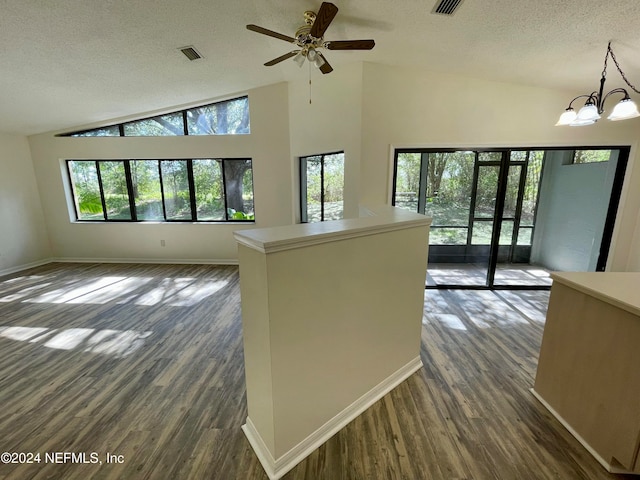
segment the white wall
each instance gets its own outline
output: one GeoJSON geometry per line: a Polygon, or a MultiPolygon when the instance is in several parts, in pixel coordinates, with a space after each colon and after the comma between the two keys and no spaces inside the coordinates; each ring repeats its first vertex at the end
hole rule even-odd
{"type": "Polygon", "coordinates": [[[294,158],[294,202],[297,220],[299,220],[299,167],[297,159],[302,156],[334,152],[343,150],[345,154],[345,178],[344,199],[345,217],[357,217],[359,200],[362,118],[362,63],[357,63],[340,67],[329,74],[322,75],[316,70],[312,71],[311,105],[309,101],[309,76],[302,74],[300,79],[289,83],[289,117],[291,129],[291,153],[294,158]]]}
{"type": "Polygon", "coordinates": [[[280,83],[248,92],[250,104],[251,135],[222,136],[77,138],[57,137],[50,133],[29,137],[31,150],[54,257],[62,259],[79,259],[83,260],[104,259],[117,260],[237,262],[237,249],[232,233],[237,229],[290,224],[294,216],[291,204],[291,164],[289,150],[288,93],[287,83],[280,83]],[[62,164],[65,159],[202,158],[222,158],[250,157],[253,161],[254,192],[256,225],[221,224],[125,223],[79,223],[71,221],[66,194],[63,185],[64,170],[62,164]],[[161,247],[160,240],[165,240],[165,246],[161,247]]]}
{"type": "Polygon", "coordinates": [[[631,243],[632,247],[629,256],[628,271],[640,271],[640,211],[639,209],[636,224],[635,234],[633,235],[631,243]]]}
{"type": "Polygon", "coordinates": [[[5,273],[46,260],[51,256],[48,237],[44,224],[44,218],[27,140],[24,136],[0,134],[0,204],[0,274],[5,273]]]}
{"type": "Polygon", "coordinates": [[[553,126],[575,92],[563,92],[412,69],[365,63],[363,68],[361,201],[371,204],[390,202],[392,151],[393,147],[419,146],[424,147],[476,147],[491,146],[530,147],[589,145],[631,145],[631,152],[607,268],[614,270],[639,269],[640,235],[634,235],[640,208],[640,164],[637,145],[640,134],[640,119],[617,122],[602,121],[593,126],[578,128],[553,126]]]}
{"type": "Polygon", "coordinates": [[[581,164],[573,164],[573,150],[547,151],[544,161],[543,176],[540,187],[540,198],[537,211],[536,222],[531,258],[533,263],[558,271],[595,271],[599,255],[603,232],[617,164],[618,150],[613,151],[609,162],[581,164]]]}

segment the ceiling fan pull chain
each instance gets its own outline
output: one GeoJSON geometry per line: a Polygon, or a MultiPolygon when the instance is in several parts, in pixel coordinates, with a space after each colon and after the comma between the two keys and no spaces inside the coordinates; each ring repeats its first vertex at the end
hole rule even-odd
{"type": "Polygon", "coordinates": [[[311,106],[312,102],[312,96],[311,83],[312,85],[311,78],[311,62],[307,62],[309,66],[309,103],[311,106]]]}

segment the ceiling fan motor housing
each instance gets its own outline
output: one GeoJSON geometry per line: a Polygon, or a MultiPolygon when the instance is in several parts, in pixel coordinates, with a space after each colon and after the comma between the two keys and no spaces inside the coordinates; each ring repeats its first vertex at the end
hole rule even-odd
{"type": "Polygon", "coordinates": [[[316,13],[312,11],[305,11],[304,14],[305,24],[311,26],[314,22],[316,18],[316,13]]]}
{"type": "Polygon", "coordinates": [[[317,13],[310,11],[304,11],[304,24],[296,30],[295,37],[288,36],[253,24],[247,25],[247,29],[265,35],[285,41],[296,45],[301,50],[293,50],[264,64],[267,66],[273,66],[287,59],[294,57],[294,60],[300,67],[306,58],[317,66],[323,74],[330,73],[333,69],[318,49],[341,50],[371,50],[376,43],[372,40],[349,40],[325,42],[323,38],[326,31],[338,12],[338,8],[330,2],[323,2],[317,13]]]}

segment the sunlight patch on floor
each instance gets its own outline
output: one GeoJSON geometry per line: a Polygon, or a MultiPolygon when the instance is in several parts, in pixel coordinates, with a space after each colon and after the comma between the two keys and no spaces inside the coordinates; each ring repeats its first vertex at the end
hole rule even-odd
{"type": "Polygon", "coordinates": [[[26,301],[30,303],[52,303],[56,304],[61,303],[68,303],[77,298],[95,291],[125,279],[127,277],[107,277],[109,276],[92,280],[88,280],[82,283],[82,286],[69,289],[70,288],[61,288],[26,301]]]}
{"type": "Polygon", "coordinates": [[[25,288],[15,293],[0,298],[0,302],[5,302],[3,303],[9,302],[16,301],[27,297],[31,295],[35,292],[44,288],[52,284],[52,281],[47,283],[41,284],[30,287],[25,288]]]}
{"type": "Polygon", "coordinates": [[[0,337],[8,338],[9,339],[19,341],[27,341],[32,339],[49,330],[45,328],[21,327],[0,327],[0,337]]]}
{"type": "Polygon", "coordinates": [[[154,279],[151,277],[133,277],[129,278],[125,278],[122,280],[71,300],[66,303],[75,304],[104,304],[117,299],[117,298],[132,292],[138,288],[147,284],[154,279]]]}
{"type": "Polygon", "coordinates": [[[461,331],[466,331],[467,328],[463,321],[456,315],[452,314],[433,314],[428,315],[441,323],[448,328],[461,331]]]}
{"type": "Polygon", "coordinates": [[[145,339],[151,335],[153,331],[117,330],[106,329],[98,330],[87,328],[52,329],[41,327],[0,326],[0,337],[16,341],[37,343],[46,339],[42,346],[57,350],[68,350],[81,349],[86,352],[110,355],[119,358],[127,356],[139,349],[145,344],[145,339]]]}
{"type": "Polygon", "coordinates": [[[119,304],[131,303],[142,306],[151,306],[163,303],[175,307],[190,307],[195,305],[219,291],[228,284],[228,280],[217,280],[213,281],[191,277],[179,278],[165,278],[150,289],[146,287],[155,279],[151,277],[115,277],[92,278],[74,281],[69,286],[53,290],[49,292],[40,292],[52,283],[51,282],[28,287],[0,298],[0,302],[22,301],[26,303],[79,304],[106,304],[110,302],[115,302],[119,304]]]}

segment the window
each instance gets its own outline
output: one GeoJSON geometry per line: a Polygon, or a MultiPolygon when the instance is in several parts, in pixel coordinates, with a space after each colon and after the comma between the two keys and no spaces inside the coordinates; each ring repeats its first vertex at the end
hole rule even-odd
{"type": "Polygon", "coordinates": [[[301,192],[301,221],[305,223],[343,219],[344,201],[344,152],[330,153],[300,158],[301,192]]]}
{"type": "Polygon", "coordinates": [[[252,164],[251,159],[190,159],[144,160],[70,160],[66,163],[71,184],[77,221],[254,221],[254,210],[252,164]]]}
{"type": "Polygon", "coordinates": [[[247,96],[161,115],[95,129],[67,133],[59,136],[84,137],[109,136],[146,136],[223,135],[250,134],[249,100],[247,96]]]}
{"type": "Polygon", "coordinates": [[[123,124],[123,136],[169,136],[184,135],[184,125],[182,112],[179,112],[126,123],[123,124]]]}
{"type": "Polygon", "coordinates": [[[503,164],[506,171],[502,217],[499,245],[531,245],[533,234],[544,151],[529,150],[471,151],[441,151],[426,149],[397,150],[394,168],[394,180],[393,205],[431,216],[430,244],[441,246],[489,246],[492,239],[501,168],[503,164]]]}
{"type": "Polygon", "coordinates": [[[186,112],[188,135],[214,135],[237,134],[249,133],[249,119],[248,100],[246,96],[238,99],[203,106],[191,109],[186,112]]]}
{"type": "Polygon", "coordinates": [[[610,160],[611,150],[574,150],[573,163],[575,164],[594,163],[601,162],[606,162],[610,160]]]}

